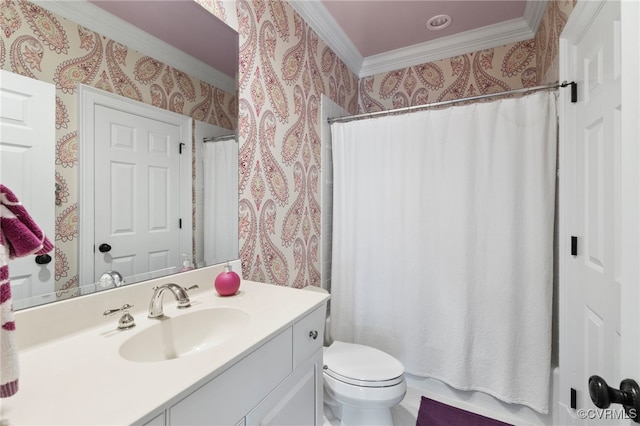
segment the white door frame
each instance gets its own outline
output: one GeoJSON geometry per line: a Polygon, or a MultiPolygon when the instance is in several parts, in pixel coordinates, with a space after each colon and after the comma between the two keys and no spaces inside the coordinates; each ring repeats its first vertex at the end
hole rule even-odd
{"type": "Polygon", "coordinates": [[[95,155],[93,139],[94,129],[94,109],[97,104],[110,108],[160,121],[168,122],[180,127],[181,139],[186,147],[180,157],[180,215],[182,219],[182,227],[186,232],[182,233],[180,244],[180,253],[192,253],[192,247],[192,127],[192,118],[120,96],[85,85],[79,85],[79,125],[78,129],[79,147],[79,205],[78,209],[79,221],[79,250],[78,254],[79,272],[79,283],[80,287],[94,283],[94,255],[95,245],[93,232],[81,232],[87,229],[94,229],[95,225],[94,220],[95,215],[94,206],[94,171],[93,167],[95,155]]]}
{"type": "MultiPolygon", "coordinates": [[[[638,204],[640,197],[640,150],[638,146],[640,142],[640,85],[638,79],[640,68],[640,32],[637,24],[640,19],[640,2],[622,0],[621,5],[621,49],[619,53],[621,60],[622,104],[621,118],[620,175],[619,195],[625,203],[619,214],[619,225],[621,229],[619,277],[621,285],[621,330],[620,373],[622,378],[630,378],[640,382],[640,294],[640,208],[638,204]]],[[[578,290],[576,279],[576,269],[570,266],[570,237],[573,225],[566,214],[560,214],[558,250],[559,252],[560,306],[559,311],[561,348],[564,340],[580,336],[567,335],[567,324],[577,320],[579,313],[573,311],[571,300],[571,293],[578,290]]],[[[559,198],[561,212],[572,211],[576,205],[575,193],[572,189],[576,187],[575,176],[566,173],[568,164],[575,156],[575,151],[568,151],[565,141],[577,137],[574,126],[565,125],[576,121],[575,112],[570,103],[568,90],[560,90],[560,146],[559,153],[560,175],[559,198]]],[[[572,42],[580,39],[606,0],[578,1],[560,39],[560,80],[569,80],[575,77],[577,65],[571,51],[572,42]]],[[[559,424],[577,424],[581,422],[570,408],[570,392],[572,371],[571,360],[564,358],[562,348],[560,354],[560,383],[558,407],[559,413],[559,424]]],[[[586,384],[588,377],[584,377],[585,385],[581,391],[588,391],[586,384]]],[[[618,388],[619,383],[609,383],[611,387],[618,388]]],[[[615,411],[622,406],[611,406],[615,411]]]]}
{"type": "Polygon", "coordinates": [[[621,196],[635,201],[627,204],[621,213],[622,224],[626,230],[622,237],[622,263],[630,266],[623,270],[623,282],[631,285],[623,285],[621,293],[622,302],[621,331],[623,336],[633,335],[634,339],[623,339],[621,354],[622,377],[634,379],[640,383],[640,251],[638,244],[640,232],[640,207],[637,202],[640,198],[640,80],[640,31],[637,26],[640,21],[640,5],[638,1],[621,1],[621,18],[622,22],[621,35],[622,109],[621,196]],[[633,197],[626,196],[633,193],[633,197]]]}

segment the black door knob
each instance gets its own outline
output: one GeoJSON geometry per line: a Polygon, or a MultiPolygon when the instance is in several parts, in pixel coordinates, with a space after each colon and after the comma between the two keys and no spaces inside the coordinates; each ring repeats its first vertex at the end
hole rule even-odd
{"type": "Polygon", "coordinates": [[[112,247],[109,244],[105,243],[101,243],[99,247],[99,251],[102,253],[106,253],[110,251],[112,247]]]}
{"type": "Polygon", "coordinates": [[[41,265],[49,264],[50,263],[52,259],[50,255],[46,254],[41,254],[43,255],[37,255],[35,258],[35,260],[36,264],[41,265]]]}
{"type": "Polygon", "coordinates": [[[640,387],[637,382],[631,379],[626,379],[621,382],[620,386],[620,390],[609,387],[604,379],[599,376],[595,375],[590,377],[589,382],[589,391],[591,399],[598,408],[604,409],[609,407],[613,403],[622,404],[627,415],[637,423],[640,423],[640,387]]]}

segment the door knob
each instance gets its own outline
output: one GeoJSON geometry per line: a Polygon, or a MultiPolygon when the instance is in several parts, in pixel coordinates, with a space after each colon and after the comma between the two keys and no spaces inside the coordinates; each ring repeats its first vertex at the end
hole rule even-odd
{"type": "Polygon", "coordinates": [[[621,382],[620,386],[620,390],[609,387],[604,379],[599,376],[595,375],[590,377],[589,382],[589,390],[590,396],[594,404],[599,408],[604,409],[609,407],[613,403],[622,404],[627,415],[637,423],[640,423],[640,387],[637,382],[631,379],[626,379],[621,382]]]}
{"type": "Polygon", "coordinates": [[[52,259],[50,255],[46,254],[42,254],[35,257],[35,260],[36,264],[41,265],[49,264],[50,263],[52,259]]]}
{"type": "Polygon", "coordinates": [[[99,245],[99,251],[102,253],[106,253],[110,251],[112,247],[108,244],[107,243],[103,243],[99,245]]]}

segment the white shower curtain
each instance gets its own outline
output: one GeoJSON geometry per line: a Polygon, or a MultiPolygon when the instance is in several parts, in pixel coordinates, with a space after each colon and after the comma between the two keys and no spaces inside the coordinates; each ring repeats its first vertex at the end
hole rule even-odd
{"type": "Polygon", "coordinates": [[[212,265],[236,259],[238,255],[238,240],[237,236],[238,222],[237,206],[238,192],[238,148],[236,140],[232,139],[205,143],[203,163],[204,175],[204,259],[207,265],[212,265]]]}
{"type": "Polygon", "coordinates": [[[436,378],[458,389],[483,391],[509,403],[524,404],[540,412],[548,413],[551,351],[553,241],[556,162],[556,119],[554,94],[544,92],[519,98],[336,124],[332,125],[334,187],[331,328],[334,339],[372,345],[397,357],[411,374],[436,378]]]}

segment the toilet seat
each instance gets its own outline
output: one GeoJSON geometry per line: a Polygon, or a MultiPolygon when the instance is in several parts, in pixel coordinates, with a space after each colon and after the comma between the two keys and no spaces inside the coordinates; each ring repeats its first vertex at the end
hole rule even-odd
{"type": "Polygon", "coordinates": [[[387,353],[371,347],[357,344],[336,341],[330,346],[324,349],[323,357],[324,361],[323,373],[341,382],[351,385],[362,387],[374,388],[396,386],[404,381],[404,367],[399,361],[387,353]]]}

